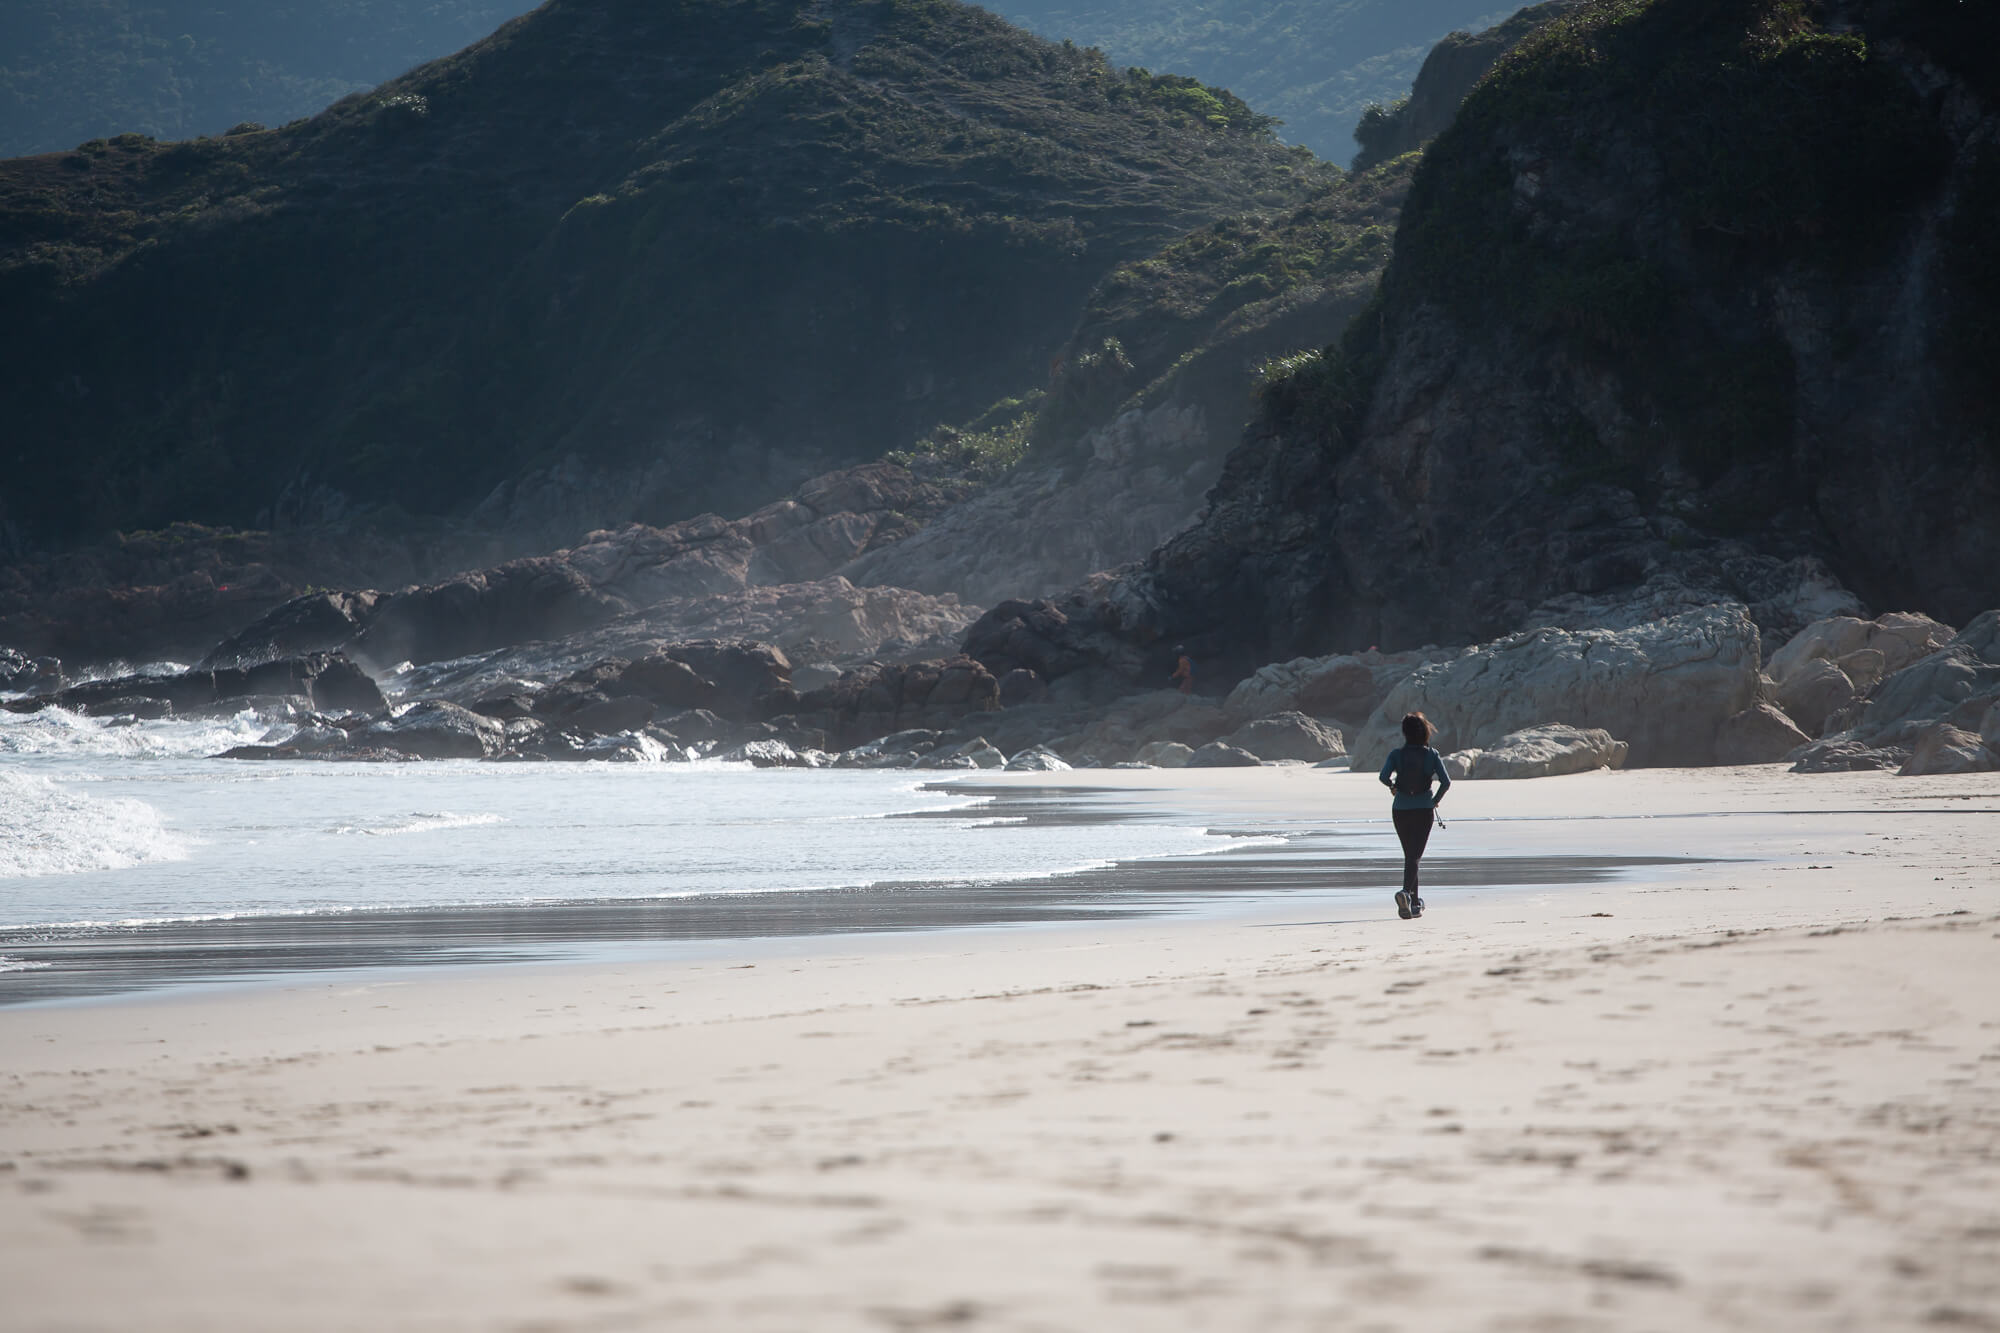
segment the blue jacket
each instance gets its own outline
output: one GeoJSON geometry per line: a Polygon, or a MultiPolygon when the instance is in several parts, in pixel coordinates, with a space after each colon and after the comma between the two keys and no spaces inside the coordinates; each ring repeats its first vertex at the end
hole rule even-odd
{"type": "MultiPolygon", "coordinates": [[[[1434,779],[1437,785],[1434,795],[1430,790],[1430,782],[1426,781],[1426,791],[1420,794],[1408,795],[1398,792],[1392,804],[1392,809],[1433,809],[1452,784],[1437,750],[1424,746],[1423,759],[1427,779],[1434,779]]],[[[1379,774],[1379,781],[1395,791],[1395,774],[1398,761],[1404,747],[1391,751],[1379,774]]]]}

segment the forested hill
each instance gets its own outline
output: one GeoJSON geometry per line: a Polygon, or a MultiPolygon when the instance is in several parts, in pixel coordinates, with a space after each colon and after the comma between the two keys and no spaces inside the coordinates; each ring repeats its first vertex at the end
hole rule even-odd
{"type": "Polygon", "coordinates": [[[168,140],[218,134],[241,122],[287,123],[477,41],[532,6],[531,0],[9,0],[0,7],[0,157],[64,150],[92,138],[130,131],[168,140]]]}
{"type": "Polygon", "coordinates": [[[1036,32],[1102,48],[1116,63],[1185,72],[1231,89],[1258,109],[1283,119],[1282,137],[1334,160],[1345,161],[1354,154],[1353,130],[1371,102],[1387,106],[1406,96],[1430,48],[1453,31],[1481,30],[1502,22],[1521,5],[1503,0],[992,0],[990,7],[1036,32]]]}
{"type": "Polygon", "coordinates": [[[576,524],[749,509],[813,472],[880,453],[1038,379],[1101,275],[1212,217],[1299,200],[1325,170],[1234,97],[1191,81],[1118,71],[1093,52],[1036,38],[954,0],[554,0],[473,47],[288,128],[167,145],[133,135],[0,165],[0,400],[10,405],[0,517],[39,543],[178,519],[263,525],[389,505],[416,514],[460,514],[485,496],[506,510],[505,482],[544,468],[536,502],[570,504],[576,524]]]}
{"type": "MultiPolygon", "coordinates": [[[[245,121],[280,126],[472,43],[533,6],[528,0],[10,0],[0,7],[0,157],[63,150],[95,137],[133,131],[166,140],[217,134],[245,121]]],[[[986,7],[1042,36],[1101,48],[1113,63],[1194,75],[1286,120],[1283,137],[1336,161],[1352,156],[1351,134],[1365,106],[1403,98],[1431,46],[1453,30],[1478,30],[1503,20],[1513,8],[1501,0],[996,0],[986,7]]]]}

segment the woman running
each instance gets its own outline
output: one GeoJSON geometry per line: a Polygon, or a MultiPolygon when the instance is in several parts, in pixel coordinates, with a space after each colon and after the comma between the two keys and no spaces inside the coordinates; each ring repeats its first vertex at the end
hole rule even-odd
{"type": "Polygon", "coordinates": [[[1433,826],[1434,810],[1452,783],[1437,751],[1428,745],[1433,730],[1421,711],[1404,716],[1401,726],[1406,745],[1390,753],[1379,774],[1380,781],[1395,793],[1391,816],[1405,855],[1403,888],[1395,894],[1396,909],[1404,920],[1422,915],[1424,907],[1418,888],[1418,866],[1433,826]],[[1430,789],[1434,778],[1438,785],[1434,795],[1430,789]]]}

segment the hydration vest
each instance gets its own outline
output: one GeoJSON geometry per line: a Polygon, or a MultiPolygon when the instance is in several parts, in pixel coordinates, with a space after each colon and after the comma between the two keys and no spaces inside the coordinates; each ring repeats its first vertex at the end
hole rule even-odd
{"type": "Polygon", "coordinates": [[[1428,747],[1406,744],[1398,753],[1394,772],[1395,776],[1394,789],[1397,794],[1411,796],[1424,796],[1429,794],[1431,781],[1426,762],[1428,747]]]}

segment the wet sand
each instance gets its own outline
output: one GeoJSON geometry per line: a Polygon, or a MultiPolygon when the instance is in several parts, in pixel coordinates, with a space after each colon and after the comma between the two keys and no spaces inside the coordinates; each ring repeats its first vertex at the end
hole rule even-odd
{"type": "Polygon", "coordinates": [[[1432,851],[1477,883],[1434,886],[1426,919],[1398,922],[1356,848],[1381,846],[1359,813],[1376,795],[1299,769],[1087,776],[1148,789],[1135,798],[1253,832],[1289,832],[1286,848],[1155,873],[1209,875],[1176,912],[1076,903],[1104,915],[1000,928],[711,940],[669,956],[296,976],[264,985],[0,1010],[0,1265],[7,1328],[1495,1329],[1926,1328],[2000,1325],[2000,778],[1799,777],[1760,769],[1618,774],[1458,787],[1432,851]],[[1537,860],[1603,863],[1579,881],[1480,882],[1479,862],[1525,870],[1537,860]]]}

